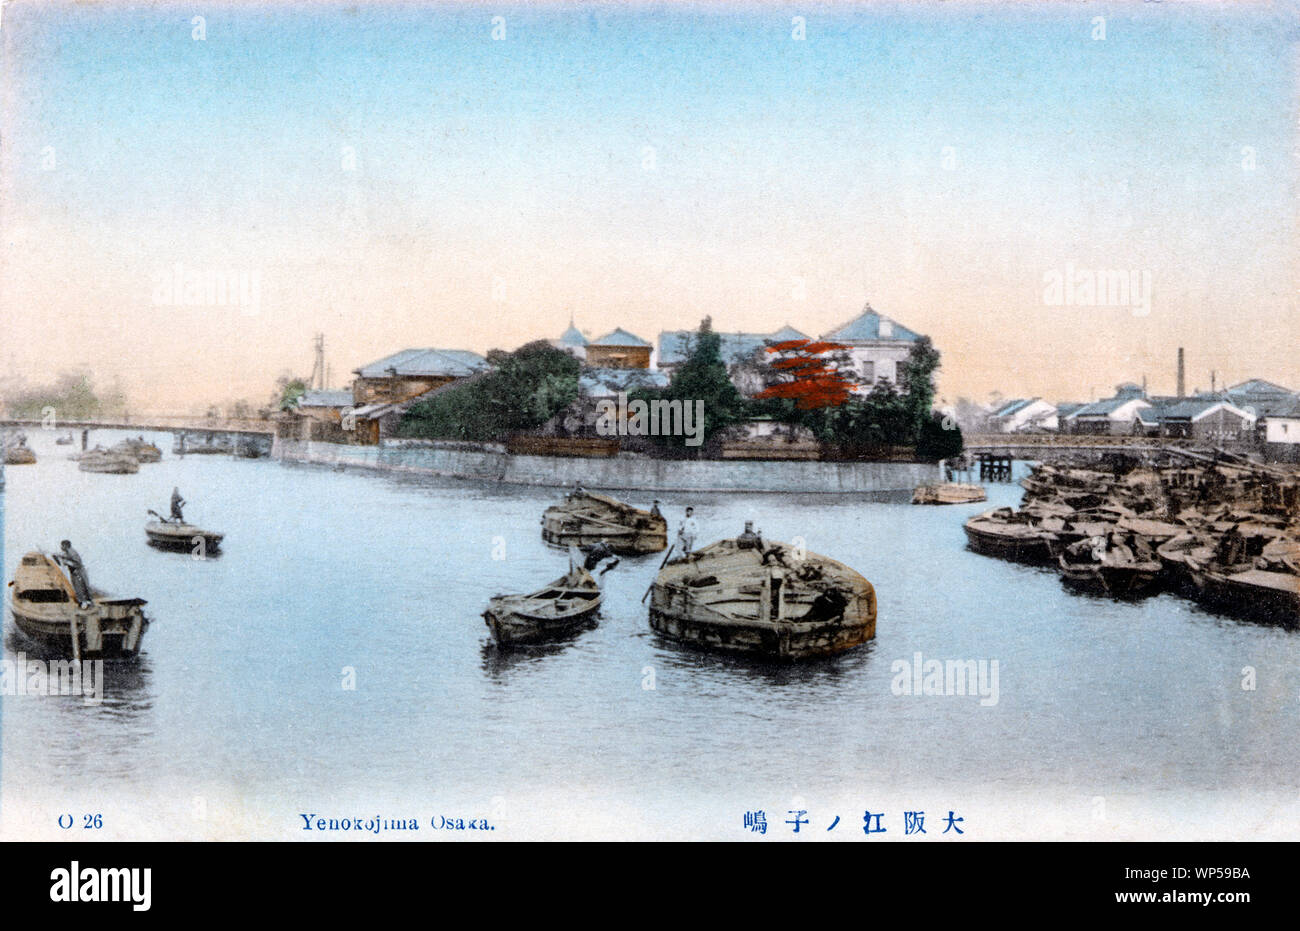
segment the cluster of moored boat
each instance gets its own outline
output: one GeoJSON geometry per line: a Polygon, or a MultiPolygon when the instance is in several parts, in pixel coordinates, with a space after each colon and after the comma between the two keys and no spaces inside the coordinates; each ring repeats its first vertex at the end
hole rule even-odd
{"type": "Polygon", "coordinates": [[[1020,508],[997,508],[971,518],[964,525],[970,548],[986,555],[1057,568],[1066,584],[1128,599],[1166,590],[1190,597],[1218,611],[1253,617],[1290,626],[1300,625],[1300,477],[1250,463],[1206,459],[1185,465],[1105,470],[1037,465],[1021,483],[1026,492],[1020,508]]]}
{"type": "Polygon", "coordinates": [[[158,446],[139,437],[125,439],[109,448],[98,445],[91,449],[72,454],[69,459],[77,461],[79,470],[87,472],[113,474],[133,474],[139,471],[140,463],[155,463],[161,461],[162,453],[158,446]]]}
{"type": "Polygon", "coordinates": [[[502,595],[491,599],[483,617],[496,642],[501,646],[554,640],[591,625],[598,616],[604,595],[600,580],[590,574],[602,558],[612,554],[641,556],[669,549],[642,601],[648,600],[649,628],[667,639],[704,648],[788,660],[835,654],[866,642],[875,635],[876,601],[874,589],[866,579],[842,563],[788,544],[764,540],[747,525],[743,533],[676,556],[677,544],[668,547],[667,522],[656,510],[641,510],[605,495],[578,490],[544,513],[541,532],[547,543],[570,548],[570,571],[549,585],[527,595],[502,595]]]}

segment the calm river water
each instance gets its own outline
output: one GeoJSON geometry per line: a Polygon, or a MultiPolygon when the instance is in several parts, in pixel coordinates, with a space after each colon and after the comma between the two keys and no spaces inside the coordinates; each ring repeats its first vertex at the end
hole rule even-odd
{"type": "MultiPolygon", "coordinates": [[[[736,533],[752,517],[768,539],[806,538],[808,548],[853,565],[875,585],[879,599],[878,637],[868,646],[828,661],[783,668],[680,649],[651,635],[641,601],[660,558],[626,559],[608,576],[602,623],[564,645],[502,656],[491,646],[480,613],[492,593],[531,590],[563,573],[567,557],[541,542],[538,519],[557,491],[381,476],[213,456],[177,458],[168,435],[155,435],[165,458],[130,477],[81,473],[49,432],[28,431],[40,462],[6,469],[3,560],[6,582],[24,551],[71,538],[99,587],[146,598],[153,623],[138,662],[110,665],[102,705],[73,697],[2,696],[0,829],[8,836],[340,838],[304,828],[303,816],[420,818],[423,838],[439,818],[486,818],[500,837],[744,837],[743,812],[763,809],[773,836],[790,837],[788,810],[805,810],[819,836],[835,815],[846,821],[831,838],[862,840],[863,810],[884,811],[889,840],[901,835],[903,810],[927,810],[934,835],[951,809],[974,837],[1295,837],[1300,820],[1300,636],[1219,617],[1169,595],[1128,604],[1071,594],[1051,571],[1016,566],[967,553],[961,523],[975,510],[1019,500],[1019,486],[990,486],[991,504],[941,508],[833,496],[663,495],[672,523],[693,503],[706,540],[736,533]],[[978,696],[895,695],[893,662],[925,658],[998,661],[998,703],[982,705],[978,696]],[[189,501],[187,518],[226,534],[224,555],[204,562],[145,545],[146,509],[163,510],[175,484],[189,501]],[[102,829],[82,827],[87,814],[102,814],[102,829]]],[[[5,658],[25,649],[5,610],[5,658]]],[[[103,430],[91,438],[107,445],[121,436],[103,430]]]]}

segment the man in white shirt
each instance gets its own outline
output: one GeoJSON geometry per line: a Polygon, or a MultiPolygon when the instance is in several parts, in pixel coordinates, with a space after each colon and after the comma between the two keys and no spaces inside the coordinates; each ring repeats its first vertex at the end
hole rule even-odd
{"type": "Polygon", "coordinates": [[[679,527],[678,538],[683,550],[683,555],[687,555],[693,550],[699,530],[697,522],[693,516],[693,507],[687,507],[685,511],[685,518],[679,527]]]}

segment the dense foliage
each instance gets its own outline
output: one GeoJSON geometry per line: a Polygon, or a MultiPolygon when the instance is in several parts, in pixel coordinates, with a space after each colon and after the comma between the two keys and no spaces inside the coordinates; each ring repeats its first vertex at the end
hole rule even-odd
{"type": "Polygon", "coordinates": [[[850,393],[851,386],[836,368],[845,361],[844,346],[800,340],[769,346],[768,353],[781,353],[781,358],[768,363],[768,386],[752,401],[751,416],[762,416],[808,428],[818,439],[844,456],[870,458],[886,447],[913,447],[920,459],[938,459],[958,455],[962,448],[962,433],[955,423],[933,414],[934,379],[941,357],[928,337],[921,337],[910,349],[908,358],[900,365],[901,390],[887,379],[878,380],[865,397],[850,393]]]}
{"type": "Polygon", "coordinates": [[[509,353],[494,351],[487,356],[494,366],[492,370],[438,390],[414,404],[406,411],[397,431],[401,436],[485,441],[503,439],[510,434],[539,427],[575,401],[578,395],[579,363],[575,358],[543,341],[536,341],[509,353]]]}
{"type": "MultiPolygon", "coordinates": [[[[712,328],[711,319],[706,317],[687,347],[687,358],[673,375],[668,386],[662,389],[638,389],[629,393],[629,399],[649,402],[655,400],[691,402],[701,401],[704,420],[703,439],[705,443],[720,430],[749,417],[748,405],[733,383],[721,356],[721,339],[712,328]]],[[[669,435],[650,438],[664,446],[687,449],[686,437],[669,435]]]]}

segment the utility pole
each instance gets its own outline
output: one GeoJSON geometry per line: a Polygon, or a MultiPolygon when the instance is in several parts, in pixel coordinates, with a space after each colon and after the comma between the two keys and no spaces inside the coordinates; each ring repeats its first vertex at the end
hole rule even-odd
{"type": "Polygon", "coordinates": [[[310,388],[318,390],[324,390],[326,378],[324,355],[324,335],[319,333],[313,339],[315,357],[310,382],[310,388]]]}

